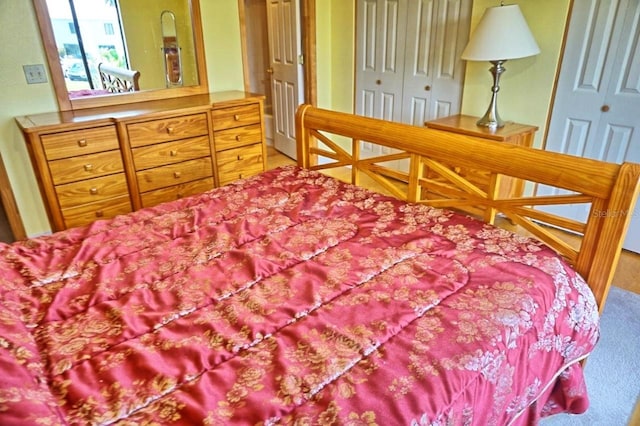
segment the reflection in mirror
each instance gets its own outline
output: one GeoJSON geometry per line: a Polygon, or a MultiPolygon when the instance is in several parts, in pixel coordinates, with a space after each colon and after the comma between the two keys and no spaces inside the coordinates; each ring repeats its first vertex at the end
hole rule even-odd
{"type": "Polygon", "coordinates": [[[194,35],[191,23],[191,14],[189,2],[185,0],[118,0],[120,7],[125,35],[132,68],[140,71],[140,84],[141,90],[163,88],[168,87],[166,83],[164,34],[165,28],[164,23],[165,19],[161,19],[165,10],[170,10],[173,18],[172,26],[175,36],[180,45],[181,85],[186,86],[198,85],[198,77],[194,44],[194,35]]]}
{"type": "Polygon", "coordinates": [[[128,69],[128,61],[123,39],[124,35],[121,26],[116,0],[46,0],[55,37],[56,45],[66,85],[70,98],[83,96],[105,94],[109,93],[101,83],[100,75],[98,70],[100,63],[119,68],[128,69]]]}
{"type": "Polygon", "coordinates": [[[176,21],[175,14],[168,10],[164,10],[161,14],[161,24],[165,71],[166,81],[167,87],[182,85],[181,49],[179,43],[176,28],[176,21]]]}
{"type": "Polygon", "coordinates": [[[77,109],[145,100],[175,97],[208,92],[198,0],[33,0],[38,18],[57,96],[61,110],[77,109]],[[163,24],[165,19],[159,19],[165,10],[170,11],[171,33],[163,24]],[[168,51],[165,44],[171,37],[175,40],[168,51]],[[111,74],[100,73],[98,69],[110,70],[111,74]],[[105,96],[115,94],[119,96],[105,96]]]}

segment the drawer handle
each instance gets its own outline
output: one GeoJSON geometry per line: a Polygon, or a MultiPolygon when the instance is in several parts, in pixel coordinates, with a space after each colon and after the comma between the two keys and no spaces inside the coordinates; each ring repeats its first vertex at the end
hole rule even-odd
{"type": "Polygon", "coordinates": [[[178,179],[181,177],[181,172],[174,172],[174,176],[177,180],[178,179]]]}
{"type": "Polygon", "coordinates": [[[170,152],[170,156],[174,157],[177,156],[177,150],[171,150],[170,152]]]}
{"type": "Polygon", "coordinates": [[[176,196],[177,199],[180,199],[184,196],[180,193],[177,193],[176,196]]]}
{"type": "Polygon", "coordinates": [[[82,140],[78,140],[77,143],[79,147],[85,147],[87,146],[87,142],[86,139],[80,139],[82,140]]]}
{"type": "Polygon", "coordinates": [[[167,134],[171,135],[172,134],[174,133],[174,128],[172,127],[167,127],[166,130],[167,134]]]}
{"type": "Polygon", "coordinates": [[[241,173],[238,175],[240,180],[241,179],[243,178],[243,174],[241,173]]]}
{"type": "Polygon", "coordinates": [[[241,140],[241,136],[239,135],[238,135],[235,137],[236,141],[240,141],[241,140]]]}
{"type": "Polygon", "coordinates": [[[90,194],[94,195],[98,194],[98,189],[94,187],[92,188],[91,188],[89,192],[90,192],[90,194]]]}
{"type": "Polygon", "coordinates": [[[99,210],[95,212],[95,216],[99,218],[103,217],[104,216],[104,212],[101,210],[99,210]]]}
{"type": "Polygon", "coordinates": [[[87,171],[91,171],[93,168],[92,164],[87,164],[85,165],[84,166],[84,170],[87,171]]]}
{"type": "Polygon", "coordinates": [[[239,121],[240,119],[240,118],[239,114],[234,114],[234,119],[235,121],[239,121]]]}
{"type": "Polygon", "coordinates": [[[239,155],[237,155],[237,160],[240,161],[244,158],[243,157],[239,155]]]}

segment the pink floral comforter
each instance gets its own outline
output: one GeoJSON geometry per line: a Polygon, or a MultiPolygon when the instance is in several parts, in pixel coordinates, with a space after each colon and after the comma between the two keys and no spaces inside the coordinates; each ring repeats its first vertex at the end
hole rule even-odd
{"type": "Polygon", "coordinates": [[[558,411],[582,412],[589,406],[579,361],[590,353],[598,337],[598,316],[593,297],[583,280],[550,250],[536,242],[447,211],[405,203],[338,182],[317,173],[289,166],[197,196],[49,236],[0,247],[0,424],[224,425],[229,424],[268,425],[365,425],[524,424],[558,411]]]}

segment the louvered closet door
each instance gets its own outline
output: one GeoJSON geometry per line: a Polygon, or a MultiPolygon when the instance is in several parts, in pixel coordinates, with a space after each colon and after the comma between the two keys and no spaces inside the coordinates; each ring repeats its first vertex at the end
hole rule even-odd
{"type": "MultiPolygon", "coordinates": [[[[574,3],[569,28],[547,140],[546,149],[559,152],[618,163],[625,161],[640,162],[640,0],[582,0],[574,3]]],[[[640,253],[640,207],[634,212],[610,212],[601,214],[629,214],[633,216],[624,248],[640,253]]],[[[577,204],[549,207],[544,210],[583,220],[589,215],[589,206],[577,204]]],[[[538,195],[558,194],[558,191],[543,186],[538,189],[538,195]]]]}
{"type": "Polygon", "coordinates": [[[422,126],[425,121],[460,113],[465,67],[460,57],[468,40],[472,0],[411,0],[408,5],[406,45],[404,67],[402,114],[402,122],[422,126]]]}

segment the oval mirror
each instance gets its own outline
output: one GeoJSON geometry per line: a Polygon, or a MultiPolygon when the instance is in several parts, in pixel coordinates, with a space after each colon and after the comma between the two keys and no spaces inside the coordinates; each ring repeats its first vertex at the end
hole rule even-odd
{"type": "Polygon", "coordinates": [[[165,79],[167,87],[179,86],[183,86],[182,72],[181,48],[176,27],[176,18],[174,12],[165,9],[161,14],[162,46],[164,57],[164,61],[165,79]]]}
{"type": "Polygon", "coordinates": [[[207,93],[208,87],[198,0],[33,0],[48,60],[51,77],[61,110],[69,110],[207,93]]]}

